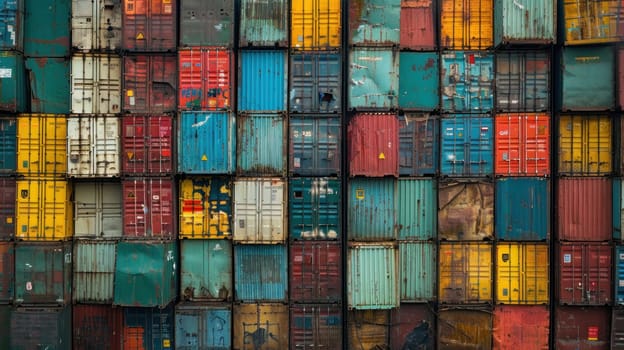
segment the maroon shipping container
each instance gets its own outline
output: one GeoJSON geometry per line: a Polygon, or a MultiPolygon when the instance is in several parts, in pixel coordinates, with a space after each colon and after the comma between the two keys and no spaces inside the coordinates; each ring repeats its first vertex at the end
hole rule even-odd
{"type": "Polygon", "coordinates": [[[113,307],[109,305],[74,305],[72,309],[73,317],[73,322],[72,326],[73,330],[73,350],[103,349],[112,350],[122,350],[123,315],[122,308],[113,307]]]}
{"type": "Polygon", "coordinates": [[[170,239],[175,238],[175,233],[173,221],[175,217],[174,212],[174,182],[168,178],[139,178],[137,179],[127,179],[122,181],[123,221],[123,236],[127,238],[141,238],[150,239],[159,238],[170,239]]]}
{"type": "Polygon", "coordinates": [[[400,47],[415,50],[434,50],[436,47],[435,41],[436,27],[434,18],[435,6],[435,2],[431,0],[401,0],[400,30],[400,47]]]}
{"type": "Polygon", "coordinates": [[[172,132],[173,128],[171,116],[131,116],[127,115],[122,117],[122,174],[133,176],[159,176],[171,174],[173,171],[173,154],[172,132]]]}
{"type": "Polygon", "coordinates": [[[549,345],[550,323],[550,312],[548,306],[503,305],[499,305],[494,308],[493,321],[493,340],[494,348],[504,350],[548,350],[549,345]]]}
{"type": "Polygon", "coordinates": [[[292,302],[337,302],[341,301],[342,291],[342,263],[341,244],[338,242],[330,242],[300,241],[290,243],[290,289],[291,293],[290,298],[292,302]]]}
{"type": "Polygon", "coordinates": [[[609,337],[610,309],[607,307],[592,307],[558,306],[555,309],[554,329],[555,337],[554,341],[555,349],[560,350],[605,350],[609,349],[609,337]]]}
{"type": "Polygon", "coordinates": [[[147,113],[156,114],[176,111],[176,96],[177,57],[174,55],[134,55],[132,56],[124,56],[123,91],[124,97],[124,103],[123,110],[132,113],[147,113]]]}
{"type": "Polygon", "coordinates": [[[16,179],[6,178],[0,180],[0,240],[9,240],[13,238],[15,233],[15,227],[16,195],[16,179]]]}
{"type": "Polygon", "coordinates": [[[231,76],[233,59],[231,50],[220,48],[192,47],[193,48],[180,49],[178,53],[179,61],[179,90],[178,109],[183,110],[229,110],[232,104],[231,83],[231,76]]]}
{"type": "Polygon", "coordinates": [[[359,113],[352,117],[349,123],[348,130],[350,176],[360,176],[380,177],[388,175],[398,177],[399,135],[398,137],[399,125],[396,115],[392,114],[370,113],[359,113]]]}
{"type": "Polygon", "coordinates": [[[15,271],[14,266],[15,261],[14,258],[14,242],[0,242],[0,303],[7,303],[11,301],[13,297],[13,291],[14,275],[15,271]]]}
{"type": "Polygon", "coordinates": [[[342,349],[342,308],[340,304],[300,304],[290,306],[290,345],[292,349],[342,349]]]}
{"type": "Polygon", "coordinates": [[[556,280],[559,285],[557,289],[559,304],[582,305],[601,305],[608,304],[613,300],[612,295],[611,276],[612,246],[606,243],[574,242],[576,243],[558,243],[556,248],[557,252],[557,276],[556,280]]]}
{"type": "Polygon", "coordinates": [[[564,241],[607,241],[611,239],[612,231],[612,195],[611,180],[607,178],[597,177],[561,178],[558,182],[557,209],[557,226],[558,239],[564,241]]]}
{"type": "Polygon", "coordinates": [[[436,331],[435,320],[435,316],[432,305],[428,304],[401,304],[399,308],[391,310],[391,324],[390,335],[391,349],[434,349],[436,331]]]}
{"type": "Polygon", "coordinates": [[[176,0],[124,0],[123,15],[123,35],[122,46],[124,50],[133,51],[173,51],[176,47],[176,6],[177,8],[176,0]]]}

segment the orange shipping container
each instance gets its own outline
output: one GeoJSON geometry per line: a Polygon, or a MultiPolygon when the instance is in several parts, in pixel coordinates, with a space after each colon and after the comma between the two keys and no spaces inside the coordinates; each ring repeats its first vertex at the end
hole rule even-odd
{"type": "Polygon", "coordinates": [[[506,350],[514,350],[518,349],[527,350],[539,350],[548,349],[550,328],[550,314],[548,306],[513,306],[501,305],[495,307],[493,315],[493,341],[495,349],[506,350]]]}
{"type": "Polygon", "coordinates": [[[443,48],[454,49],[485,49],[493,46],[493,5],[492,0],[442,0],[441,17],[440,25],[441,29],[440,39],[440,44],[443,48]]]}
{"type": "Polygon", "coordinates": [[[495,171],[496,175],[511,176],[546,176],[550,174],[550,117],[546,114],[531,113],[533,114],[507,114],[497,115],[495,119],[495,171]]]}

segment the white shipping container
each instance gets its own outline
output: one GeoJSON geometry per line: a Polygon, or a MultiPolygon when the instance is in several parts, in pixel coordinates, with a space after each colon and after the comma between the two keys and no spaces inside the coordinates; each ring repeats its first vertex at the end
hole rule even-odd
{"type": "Polygon", "coordinates": [[[285,183],[281,178],[250,178],[248,179],[239,179],[234,182],[234,219],[233,240],[243,243],[279,243],[286,241],[286,200],[285,196],[286,192],[285,183]]]}
{"type": "Polygon", "coordinates": [[[113,114],[120,113],[121,109],[121,60],[120,56],[112,54],[73,54],[71,62],[71,113],[90,114],[113,114]]]}
{"type": "Polygon", "coordinates": [[[68,175],[71,177],[81,177],[85,178],[96,177],[117,177],[120,173],[120,125],[119,118],[115,116],[94,116],[82,117],[70,116],[67,121],[68,155],[67,153],[68,175]]]}
{"type": "Polygon", "coordinates": [[[74,188],[75,221],[74,234],[76,238],[119,238],[122,234],[122,193],[121,183],[117,182],[112,183],[78,182],[74,188]]]}
{"type": "Polygon", "coordinates": [[[72,47],[78,50],[90,51],[105,50],[115,50],[121,48],[122,9],[120,0],[93,0],[89,1],[79,0],[72,0],[72,47]]]}

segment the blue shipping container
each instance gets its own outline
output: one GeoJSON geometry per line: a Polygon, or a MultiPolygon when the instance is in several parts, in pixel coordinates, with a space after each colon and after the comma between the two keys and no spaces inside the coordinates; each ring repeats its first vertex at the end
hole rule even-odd
{"type": "Polygon", "coordinates": [[[16,117],[2,117],[0,120],[0,173],[14,173],[16,170],[16,149],[17,145],[16,132],[16,117]]]}
{"type": "Polygon", "coordinates": [[[499,240],[522,241],[540,241],[550,239],[550,180],[546,178],[501,178],[496,180],[495,197],[495,235],[499,240]]]}
{"type": "Polygon", "coordinates": [[[397,180],[397,221],[398,239],[403,240],[419,240],[423,241],[437,238],[437,185],[435,180],[431,179],[411,179],[401,178],[397,180]]]}
{"type": "Polygon", "coordinates": [[[164,309],[154,308],[146,308],[132,307],[124,308],[124,320],[123,349],[140,350],[166,350],[171,349],[174,344],[174,312],[173,303],[164,309]]]}
{"type": "Polygon", "coordinates": [[[399,125],[399,175],[416,176],[433,175],[437,174],[438,169],[439,149],[439,119],[426,113],[419,114],[415,113],[406,113],[398,117],[399,125]]]}
{"type": "Polygon", "coordinates": [[[441,174],[452,176],[484,176],[492,174],[493,170],[493,123],[491,117],[477,117],[461,114],[450,117],[442,118],[441,123],[441,174]]]}
{"type": "Polygon", "coordinates": [[[400,108],[422,110],[434,110],[438,108],[440,103],[439,84],[439,57],[437,53],[423,52],[400,52],[399,81],[399,98],[398,103],[400,108]]]}
{"type": "Polygon", "coordinates": [[[238,129],[237,140],[237,173],[241,174],[254,176],[271,175],[282,175],[286,172],[287,160],[285,152],[287,146],[285,134],[287,135],[285,118],[279,114],[266,114],[246,115],[238,115],[237,125],[238,129]]]}
{"type": "Polygon", "coordinates": [[[22,54],[14,51],[2,51],[0,54],[0,110],[6,112],[26,112],[27,102],[27,91],[25,71],[25,61],[22,54]]]}
{"type": "Polygon", "coordinates": [[[3,50],[10,50],[23,51],[23,27],[22,29],[24,18],[24,1],[20,0],[0,0],[0,48],[3,50]]]}
{"type": "Polygon", "coordinates": [[[238,301],[250,302],[255,301],[286,301],[288,294],[288,269],[287,250],[284,245],[235,245],[234,250],[235,274],[235,299],[238,301]]]}
{"type": "Polygon", "coordinates": [[[175,313],[175,349],[199,349],[226,350],[231,348],[231,332],[232,312],[229,306],[216,304],[217,305],[183,303],[176,306],[175,313]]]}
{"type": "Polygon", "coordinates": [[[624,246],[618,245],[615,248],[615,258],[614,256],[615,264],[614,268],[615,272],[615,279],[614,283],[615,287],[615,292],[616,304],[620,305],[624,304],[624,246]]]}
{"type": "Polygon", "coordinates": [[[340,157],[341,153],[341,123],[339,117],[332,117],[325,115],[318,116],[291,116],[289,123],[290,132],[289,145],[289,170],[290,174],[306,176],[327,176],[340,175],[341,171],[340,157]]]}
{"type": "MultiPolygon", "coordinates": [[[[70,51],[71,0],[23,0],[25,12],[24,27],[24,53],[26,57],[70,57],[70,51]]],[[[65,99],[69,100],[66,96],[70,96],[65,94],[65,99]]]]}
{"type": "Polygon", "coordinates": [[[274,50],[266,51],[248,51],[241,51],[239,67],[238,106],[238,111],[259,112],[274,112],[286,110],[286,88],[287,82],[286,51],[278,51],[274,50]]]}
{"type": "Polygon", "coordinates": [[[341,238],[341,183],[339,179],[323,178],[291,178],[289,184],[289,214],[290,236],[293,240],[306,239],[336,240],[341,238]]]}
{"type": "Polygon", "coordinates": [[[350,54],[349,89],[349,106],[351,109],[360,108],[364,109],[379,108],[386,109],[396,107],[397,103],[399,79],[399,56],[397,52],[389,49],[385,50],[377,49],[365,49],[358,48],[351,50],[350,54]]]}
{"type": "Polygon", "coordinates": [[[622,234],[622,217],[623,219],[622,211],[624,208],[624,203],[622,193],[622,178],[614,178],[612,181],[612,197],[613,199],[612,204],[613,238],[614,240],[619,241],[624,237],[622,234]]]}
{"type": "Polygon", "coordinates": [[[367,241],[386,241],[395,239],[395,201],[396,183],[394,179],[382,178],[354,178],[349,180],[349,192],[348,215],[349,225],[348,240],[367,241]]]}
{"type": "Polygon", "coordinates": [[[30,89],[30,91],[26,92],[30,94],[30,108],[32,113],[68,114],[70,110],[70,61],[66,58],[32,58],[26,57],[25,65],[30,89]]]}
{"type": "Polygon", "coordinates": [[[313,53],[299,53],[293,53],[290,58],[291,62],[290,71],[290,92],[289,96],[291,112],[316,113],[335,113],[340,111],[342,102],[341,95],[342,78],[341,75],[341,54],[313,53]]]}
{"type": "Polygon", "coordinates": [[[494,100],[493,94],[494,88],[494,58],[492,54],[481,52],[473,52],[457,51],[442,54],[442,66],[441,70],[442,88],[442,110],[448,112],[486,112],[492,109],[494,100]]]}

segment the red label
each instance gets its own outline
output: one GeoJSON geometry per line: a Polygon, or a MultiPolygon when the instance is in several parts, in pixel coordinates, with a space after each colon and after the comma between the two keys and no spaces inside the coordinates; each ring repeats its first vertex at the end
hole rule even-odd
{"type": "Polygon", "coordinates": [[[588,329],[588,340],[597,341],[598,339],[599,327],[595,326],[589,326],[588,329]]]}
{"type": "Polygon", "coordinates": [[[469,64],[475,64],[475,59],[474,54],[470,54],[469,56],[468,54],[469,64]]]}

